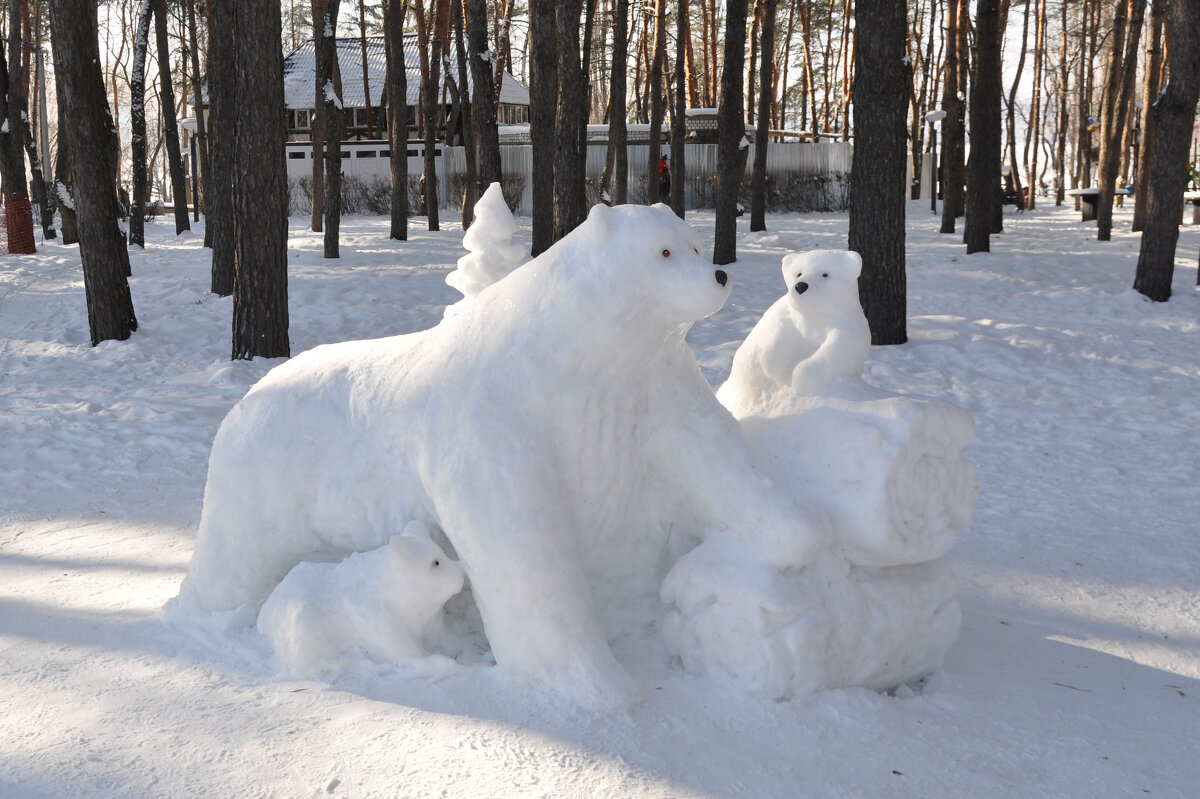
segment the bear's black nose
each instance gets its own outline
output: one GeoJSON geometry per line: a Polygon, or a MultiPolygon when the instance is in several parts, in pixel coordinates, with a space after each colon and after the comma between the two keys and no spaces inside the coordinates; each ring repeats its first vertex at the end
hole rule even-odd
{"type": "Polygon", "coordinates": [[[805,282],[802,281],[797,283],[794,287],[795,291],[799,294],[803,294],[810,286],[805,282]]]}
{"type": "Polygon", "coordinates": [[[716,281],[722,286],[726,286],[728,279],[727,273],[722,270],[716,270],[715,275],[716,281]]]}

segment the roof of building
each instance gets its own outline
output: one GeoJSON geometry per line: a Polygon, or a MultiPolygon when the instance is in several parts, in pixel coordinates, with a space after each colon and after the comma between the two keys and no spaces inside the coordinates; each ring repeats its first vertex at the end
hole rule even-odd
{"type": "MultiPolygon", "coordinates": [[[[284,89],[286,106],[290,109],[314,108],[315,98],[315,49],[311,39],[302,44],[284,59],[284,89]]],[[[363,84],[363,59],[362,40],[358,38],[340,38],[336,40],[342,87],[342,106],[348,108],[366,107],[366,95],[363,84]]],[[[373,107],[382,106],[386,72],[386,55],[383,37],[368,37],[366,42],[367,80],[373,107]]],[[[406,34],[403,41],[407,78],[407,105],[415,105],[419,102],[420,84],[419,55],[416,34],[406,34]]],[[[529,92],[511,73],[505,72],[500,89],[500,102],[506,104],[529,105],[529,92]]],[[[468,74],[468,87],[472,83],[468,74]]]]}

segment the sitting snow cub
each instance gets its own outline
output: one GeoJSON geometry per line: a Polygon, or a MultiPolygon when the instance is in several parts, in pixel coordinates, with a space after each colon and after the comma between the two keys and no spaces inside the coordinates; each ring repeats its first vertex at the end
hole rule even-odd
{"type": "Polygon", "coordinates": [[[819,250],[803,253],[785,255],[781,266],[788,293],[770,307],[735,354],[730,377],[717,394],[722,403],[739,417],[752,413],[767,414],[775,404],[794,395],[809,396],[821,393],[839,378],[860,378],[871,345],[870,330],[860,304],[857,285],[862,263],[858,253],[843,250],[819,250]]]}
{"type": "Polygon", "coordinates": [[[311,678],[335,676],[341,656],[357,650],[373,660],[400,663],[426,655],[429,644],[442,629],[442,609],[445,602],[464,587],[463,570],[430,539],[424,525],[415,521],[385,546],[367,553],[353,554],[340,563],[299,563],[270,595],[259,614],[257,627],[273,646],[280,672],[290,676],[311,678]]]}

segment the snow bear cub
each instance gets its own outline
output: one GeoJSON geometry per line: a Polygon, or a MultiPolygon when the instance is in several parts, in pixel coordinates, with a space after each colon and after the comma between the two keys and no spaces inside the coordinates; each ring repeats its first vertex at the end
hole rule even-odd
{"type": "Polygon", "coordinates": [[[256,627],[273,646],[280,673],[302,678],[335,677],[343,655],[357,651],[376,661],[405,662],[428,654],[426,644],[442,632],[442,608],[446,601],[463,589],[463,569],[430,539],[424,524],[413,522],[384,546],[368,552],[352,554],[340,563],[299,563],[273,591],[260,611],[256,627]]]}
{"type": "Polygon", "coordinates": [[[862,261],[856,252],[840,250],[819,250],[786,255],[781,265],[788,292],[768,309],[735,354],[729,379],[718,392],[718,399],[738,418],[748,415],[774,415],[768,412],[794,395],[809,396],[819,394],[840,378],[860,378],[871,346],[870,330],[859,301],[858,282],[862,261]]]}

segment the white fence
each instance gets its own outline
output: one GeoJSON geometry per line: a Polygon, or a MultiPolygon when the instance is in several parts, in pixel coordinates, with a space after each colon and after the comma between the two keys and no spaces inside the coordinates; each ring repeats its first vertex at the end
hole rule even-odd
{"type": "MultiPolygon", "coordinates": [[[[837,210],[845,207],[845,190],[851,165],[852,145],[847,142],[789,142],[769,145],[767,152],[768,193],[776,199],[768,205],[785,207],[789,210],[837,210]]],[[[684,187],[686,209],[711,208],[715,197],[717,168],[717,144],[690,144],[685,146],[685,174],[681,177],[672,165],[672,192],[684,187]]],[[[501,167],[506,196],[515,213],[525,215],[532,214],[532,146],[501,146],[501,167]]],[[[441,173],[443,202],[455,206],[462,195],[465,178],[465,155],[462,147],[444,147],[441,173]]],[[[628,202],[645,203],[648,174],[657,177],[657,169],[650,171],[649,145],[629,145],[628,151],[628,202]]],[[[589,204],[598,203],[608,147],[604,144],[590,144],[587,151],[586,180],[589,204]]],[[[745,179],[749,180],[754,151],[752,144],[748,149],[745,179]]],[[[669,155],[669,148],[663,147],[662,154],[669,155]]]]}
{"type": "MultiPolygon", "coordinates": [[[[853,146],[847,141],[771,143],[767,152],[768,208],[772,210],[812,211],[845,209],[853,146]]],[[[685,146],[684,175],[672,164],[672,191],[684,188],[685,209],[713,208],[717,181],[717,144],[689,144],[685,146]]],[[[500,146],[504,194],[516,214],[532,214],[532,147],[527,145],[500,146]]],[[[356,178],[367,185],[390,180],[388,143],[383,141],[359,141],[342,143],[342,174],[347,178],[356,178]]],[[[440,206],[449,210],[460,208],[465,180],[464,148],[439,146],[435,152],[440,206]]],[[[657,178],[657,169],[650,169],[648,144],[627,146],[628,173],[628,203],[644,203],[647,196],[647,175],[657,178]]],[[[288,173],[292,183],[293,203],[298,209],[308,202],[301,194],[300,182],[312,174],[311,143],[289,143],[287,147],[288,173]]],[[[608,147],[602,143],[588,145],[586,168],[586,188],[589,206],[600,201],[601,184],[608,147]]],[[[423,171],[423,142],[408,141],[409,180],[415,185],[423,171]]],[[[742,195],[747,196],[754,151],[753,144],[747,148],[747,162],[742,195]]],[[[663,146],[661,154],[669,154],[669,148],[663,146]]]]}

